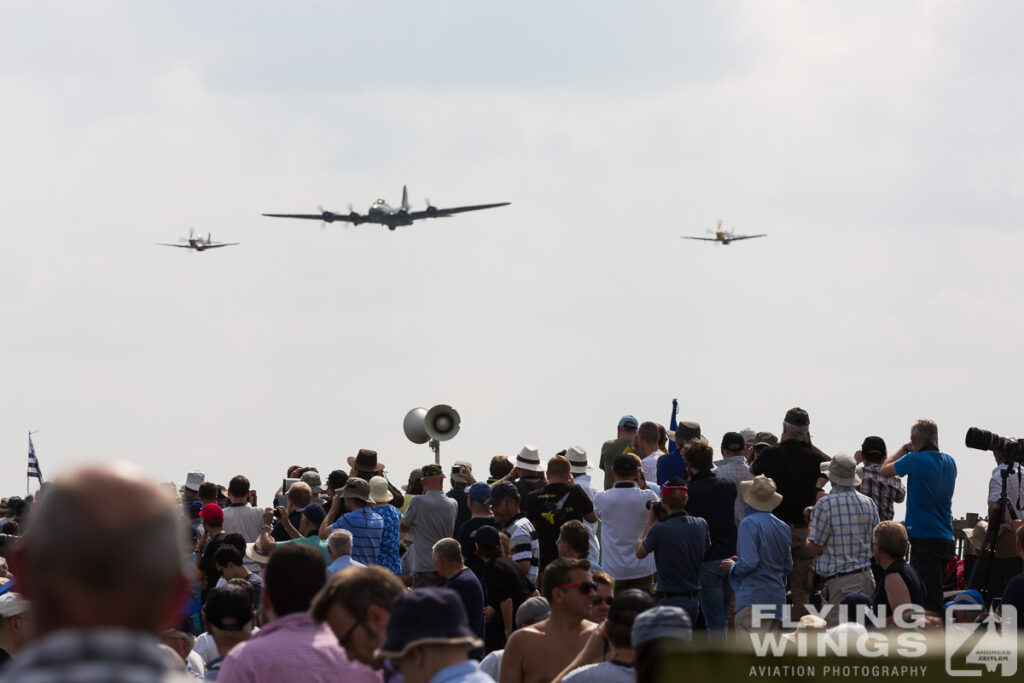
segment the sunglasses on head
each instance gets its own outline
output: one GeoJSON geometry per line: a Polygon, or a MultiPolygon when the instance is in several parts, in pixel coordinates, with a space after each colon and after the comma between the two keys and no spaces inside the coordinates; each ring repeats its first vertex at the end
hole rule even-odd
{"type": "Polygon", "coordinates": [[[597,588],[597,584],[593,582],[574,582],[554,587],[566,590],[574,588],[578,588],[581,594],[586,595],[592,592],[595,592],[597,588]]]}
{"type": "Polygon", "coordinates": [[[594,597],[591,604],[594,606],[598,606],[603,603],[609,606],[613,603],[613,597],[594,597]]]}

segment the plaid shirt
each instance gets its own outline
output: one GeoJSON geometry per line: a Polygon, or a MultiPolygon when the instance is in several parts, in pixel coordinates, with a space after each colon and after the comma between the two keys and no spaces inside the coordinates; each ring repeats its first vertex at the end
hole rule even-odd
{"type": "Polygon", "coordinates": [[[862,476],[862,481],[857,490],[875,501],[877,507],[880,520],[885,521],[891,521],[894,516],[894,504],[903,502],[907,496],[902,481],[899,477],[885,477],[880,474],[882,463],[871,463],[864,466],[862,476]]]}
{"type": "Polygon", "coordinates": [[[833,491],[816,502],[812,512],[808,540],[824,547],[823,553],[817,558],[817,574],[827,577],[868,567],[872,556],[872,537],[874,528],[879,522],[876,505],[873,500],[850,487],[833,486],[833,491]]]}

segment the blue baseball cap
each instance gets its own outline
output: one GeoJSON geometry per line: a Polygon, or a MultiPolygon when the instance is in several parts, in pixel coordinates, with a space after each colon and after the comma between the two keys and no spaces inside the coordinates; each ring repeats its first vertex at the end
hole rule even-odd
{"type": "Polygon", "coordinates": [[[491,495],[491,487],[487,484],[483,482],[477,482],[470,486],[467,492],[468,497],[477,503],[486,503],[491,495]]]}
{"type": "Polygon", "coordinates": [[[637,419],[631,415],[626,415],[619,419],[618,427],[621,428],[637,429],[639,424],[637,419]]]}
{"type": "Polygon", "coordinates": [[[490,505],[498,505],[502,500],[510,498],[520,499],[520,495],[519,490],[510,482],[506,481],[502,481],[495,484],[491,489],[490,496],[486,503],[490,505]]]}
{"type": "Polygon", "coordinates": [[[957,594],[954,599],[945,603],[947,609],[953,606],[969,606],[974,605],[981,606],[985,603],[980,591],[973,589],[968,589],[957,594]]]}
{"type": "Polygon", "coordinates": [[[325,518],[326,514],[322,506],[316,503],[312,503],[301,509],[301,514],[311,521],[318,528],[325,518]]]}

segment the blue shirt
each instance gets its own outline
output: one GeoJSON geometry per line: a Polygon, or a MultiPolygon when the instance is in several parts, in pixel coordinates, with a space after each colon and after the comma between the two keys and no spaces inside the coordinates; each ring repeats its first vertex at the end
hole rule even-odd
{"type": "Polygon", "coordinates": [[[479,665],[476,661],[469,660],[450,666],[438,672],[430,681],[430,683],[494,683],[492,678],[480,670],[479,665]]]}
{"type": "MultiPolygon", "coordinates": [[[[680,477],[688,482],[690,474],[686,468],[685,459],[678,453],[664,455],[658,460],[657,467],[657,484],[660,486],[665,484],[671,477],[680,477]]],[[[648,482],[649,487],[653,482],[648,482]]]]}
{"type": "Polygon", "coordinates": [[[350,567],[364,567],[365,565],[352,559],[351,555],[343,555],[334,560],[327,568],[327,578],[340,571],[350,567]]]}
{"type": "Polygon", "coordinates": [[[905,525],[909,537],[913,539],[941,539],[954,540],[951,506],[957,471],[954,460],[947,454],[935,451],[917,451],[908,453],[894,463],[895,472],[900,476],[909,475],[907,482],[906,514],[905,525]]]}
{"type": "Polygon", "coordinates": [[[384,524],[382,517],[374,512],[372,508],[364,507],[344,515],[331,525],[331,529],[347,529],[352,533],[353,539],[352,559],[367,565],[377,564],[377,557],[383,534],[384,524]]]}
{"type": "Polygon", "coordinates": [[[791,544],[792,538],[790,527],[771,513],[756,510],[747,506],[746,515],[738,527],[737,546],[737,560],[729,574],[729,582],[735,593],[735,611],[754,605],[776,605],[776,618],[781,616],[778,608],[786,603],[786,580],[793,567],[791,544]]]}
{"type": "Polygon", "coordinates": [[[380,546],[378,550],[377,563],[395,574],[401,574],[400,543],[400,525],[402,517],[401,512],[391,504],[373,507],[373,513],[380,515],[384,523],[380,546]]]}
{"type": "Polygon", "coordinates": [[[657,571],[656,593],[686,593],[700,590],[699,575],[705,552],[711,543],[707,522],[703,518],[691,516],[684,512],[672,515],[663,522],[654,524],[643,541],[644,548],[649,552],[653,552],[657,571]]]}

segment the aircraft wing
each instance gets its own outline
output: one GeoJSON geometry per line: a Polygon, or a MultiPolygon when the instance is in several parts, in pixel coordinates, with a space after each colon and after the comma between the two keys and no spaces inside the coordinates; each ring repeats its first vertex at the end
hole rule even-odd
{"type": "Polygon", "coordinates": [[[749,239],[767,236],[767,234],[759,234],[757,235],[737,235],[730,238],[730,241],[736,241],[745,239],[749,239]]]}
{"type": "Polygon", "coordinates": [[[161,243],[157,243],[157,245],[164,246],[189,249],[193,248],[190,244],[177,244],[161,243]]]}
{"type": "Polygon", "coordinates": [[[370,222],[367,216],[362,215],[342,214],[337,214],[328,212],[317,214],[282,214],[264,213],[263,216],[270,217],[278,217],[317,220],[328,222],[338,221],[355,223],[370,222]]]}
{"type": "Polygon", "coordinates": [[[237,245],[241,243],[213,243],[205,245],[205,249],[223,247],[237,245]]]}
{"type": "Polygon", "coordinates": [[[680,236],[680,238],[685,239],[697,240],[706,241],[710,241],[714,242],[719,240],[716,238],[708,237],[686,236],[680,236]]]}
{"type": "Polygon", "coordinates": [[[445,217],[465,212],[494,208],[509,205],[511,202],[496,203],[446,208],[437,208],[433,210],[415,211],[408,214],[412,220],[416,220],[424,218],[445,217]]]}

